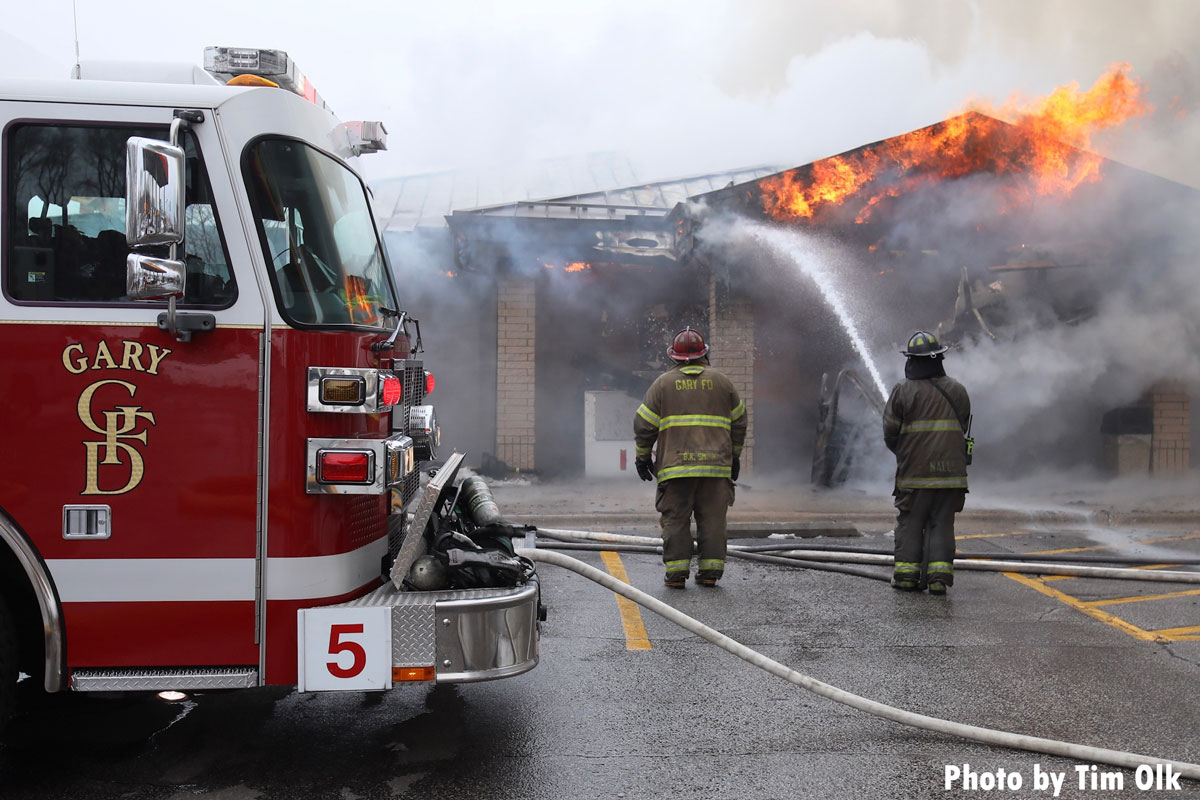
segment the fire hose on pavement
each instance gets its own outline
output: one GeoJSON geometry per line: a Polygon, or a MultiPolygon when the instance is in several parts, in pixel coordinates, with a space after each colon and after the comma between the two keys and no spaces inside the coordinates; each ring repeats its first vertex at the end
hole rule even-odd
{"type": "MultiPolygon", "coordinates": [[[[728,551],[728,555],[738,558],[790,567],[846,574],[888,582],[891,576],[878,572],[838,564],[781,557],[755,552],[747,552],[735,548],[728,551]]],[[[610,550],[622,552],[656,553],[661,555],[662,549],[661,545],[614,543],[581,540],[569,541],[570,537],[562,536],[545,546],[562,550],[610,550]]]]}
{"type": "MultiPolygon", "coordinates": [[[[1010,560],[983,559],[973,556],[954,559],[956,569],[980,571],[1031,573],[1062,576],[1175,583],[1200,584],[1200,572],[1191,572],[1137,569],[1010,560]]],[[[813,563],[852,563],[874,565],[892,565],[894,558],[890,555],[849,551],[835,551],[811,549],[788,549],[776,553],[776,557],[801,562],[794,565],[814,568],[813,563]]],[[[539,528],[537,532],[553,539],[579,540],[648,546],[660,542],[659,538],[590,531],[539,528]]],[[[730,556],[746,558],[758,552],[737,546],[730,546],[728,551],[730,556]]],[[[872,574],[863,577],[877,577],[872,574]]]]}
{"type": "MultiPolygon", "coordinates": [[[[1133,769],[1146,765],[1168,765],[1184,777],[1200,781],[1200,765],[1008,732],[959,723],[904,710],[851,693],[803,674],[761,654],[655,598],[606,573],[565,554],[537,548],[521,548],[516,552],[534,561],[555,565],[574,572],[642,606],[675,624],[759,668],[823,697],[873,715],[916,728],[952,735],[987,744],[1060,756],[1088,763],[1101,763],[1133,769]]],[[[589,533],[577,531],[548,531],[541,528],[540,533],[561,536],[589,533]]],[[[618,537],[643,540],[649,537],[618,537]]],[[[643,541],[625,544],[644,545],[643,541]]]]}

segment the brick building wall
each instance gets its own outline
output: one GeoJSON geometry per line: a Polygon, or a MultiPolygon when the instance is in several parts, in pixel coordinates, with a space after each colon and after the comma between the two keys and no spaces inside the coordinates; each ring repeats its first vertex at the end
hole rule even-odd
{"type": "Polygon", "coordinates": [[[741,474],[752,474],[755,431],[753,396],[754,360],[755,356],[753,307],[750,300],[731,296],[715,277],[711,277],[709,284],[709,342],[711,349],[710,360],[713,366],[729,377],[738,391],[750,415],[747,438],[741,458],[741,474]]]}
{"type": "Polygon", "coordinates": [[[499,459],[517,470],[534,470],[535,424],[535,379],[536,295],[534,278],[515,275],[500,277],[497,288],[497,435],[496,452],[499,459]]]}
{"type": "Polygon", "coordinates": [[[1153,415],[1153,430],[1151,444],[1151,459],[1150,470],[1153,475],[1176,475],[1186,473],[1190,466],[1191,432],[1190,428],[1191,416],[1190,399],[1184,387],[1174,382],[1162,381],[1149,390],[1153,415]]]}

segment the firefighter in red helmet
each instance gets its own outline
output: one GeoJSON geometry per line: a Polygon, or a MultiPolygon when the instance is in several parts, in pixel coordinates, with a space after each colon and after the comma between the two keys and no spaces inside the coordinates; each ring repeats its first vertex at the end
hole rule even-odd
{"type": "Polygon", "coordinates": [[[969,437],[971,406],[967,391],[959,382],[947,376],[943,366],[943,353],[948,349],[927,331],[914,332],[902,354],[906,356],[905,378],[892,389],[883,414],[884,443],[895,454],[897,462],[894,495],[898,515],[895,533],[895,555],[892,587],[901,590],[928,589],[931,594],[944,594],[953,582],[953,563],[955,551],[954,516],[963,509],[967,485],[967,472],[973,441],[969,437]]]}
{"type": "Polygon", "coordinates": [[[699,332],[689,327],[676,334],[666,354],[676,365],[653,381],[634,417],[637,471],[643,481],[658,480],[655,507],[660,513],[666,586],[683,589],[690,572],[693,544],[690,518],[696,518],[698,557],[697,584],[712,587],[723,574],[726,551],[726,515],[734,500],[734,485],[740,470],[740,457],[749,424],[746,409],[730,379],[709,364],[707,343],[699,332]],[[657,443],[657,458],[652,462],[652,450],[657,443]]]}

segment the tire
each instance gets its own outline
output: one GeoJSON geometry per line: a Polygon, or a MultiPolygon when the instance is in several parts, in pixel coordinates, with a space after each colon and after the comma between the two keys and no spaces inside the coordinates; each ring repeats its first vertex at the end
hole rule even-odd
{"type": "Polygon", "coordinates": [[[6,603],[0,597],[0,731],[2,731],[12,715],[14,709],[17,686],[18,670],[18,654],[16,633],[13,619],[6,603]]]}

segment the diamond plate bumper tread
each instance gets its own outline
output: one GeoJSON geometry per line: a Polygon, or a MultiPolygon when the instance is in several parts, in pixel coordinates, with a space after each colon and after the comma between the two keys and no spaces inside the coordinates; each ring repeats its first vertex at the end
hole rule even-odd
{"type": "Polygon", "coordinates": [[[71,688],[75,691],[153,691],[176,690],[206,690],[251,688],[258,685],[258,673],[256,668],[214,668],[200,667],[195,669],[129,670],[103,669],[74,669],[71,675],[71,688]]]}
{"type": "Polygon", "coordinates": [[[436,664],[436,654],[435,605],[432,601],[422,605],[412,605],[393,607],[391,611],[392,631],[392,663],[394,667],[418,667],[436,664]]]}

